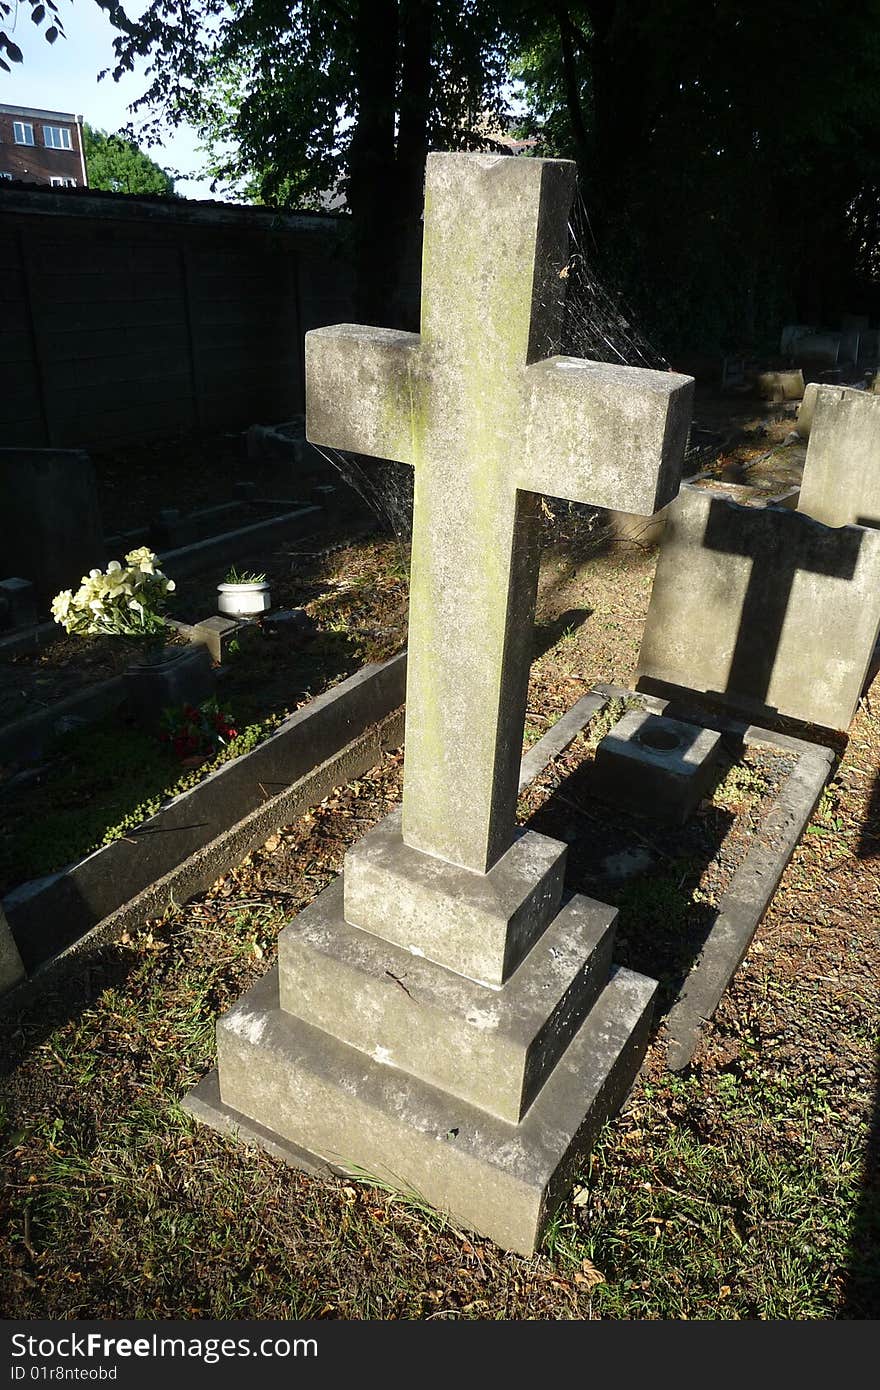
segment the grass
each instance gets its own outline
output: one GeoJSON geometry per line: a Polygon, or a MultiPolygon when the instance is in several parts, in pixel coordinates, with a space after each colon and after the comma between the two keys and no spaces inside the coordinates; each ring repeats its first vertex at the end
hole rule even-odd
{"type": "MultiPolygon", "coordinates": [[[[204,1128],[184,1114],[179,1099],[214,1063],[214,1021],[273,963],[278,930],[339,870],[345,849],[396,802],[401,784],[397,754],[270,840],[200,898],[73,962],[62,983],[20,1014],[0,1016],[0,1056],[8,1057],[0,1140],[8,1183],[0,1212],[0,1282],[6,1315],[28,1317],[733,1320],[866,1318],[878,1316],[880,1213],[868,1166],[877,1056],[876,851],[880,812],[880,716],[864,706],[843,763],[810,828],[798,849],[758,934],[686,1074],[667,1073],[661,1026],[627,1104],[603,1132],[532,1260],[510,1255],[361,1173],[357,1179],[315,1180],[204,1128]]],[[[688,865],[677,860],[620,889],[621,936],[675,943],[693,917],[688,865]]],[[[535,733],[585,688],[555,679],[552,650],[528,699],[535,733]]],[[[716,789],[716,803],[750,807],[762,792],[748,767],[716,789]]]]}

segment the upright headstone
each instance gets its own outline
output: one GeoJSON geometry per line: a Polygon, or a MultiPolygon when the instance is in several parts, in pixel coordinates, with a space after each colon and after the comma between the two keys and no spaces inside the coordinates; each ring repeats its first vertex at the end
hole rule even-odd
{"type": "Polygon", "coordinates": [[[692,382],[681,376],[553,356],[561,321],[573,164],[506,157],[431,155],[426,186],[421,335],[344,324],[307,335],[307,435],[317,444],[410,462],[415,474],[404,804],[346,856],[344,874],[281,934],[279,969],[217,1024],[220,1103],[212,1118],[244,1127],[301,1163],[364,1171],[412,1191],[509,1247],[530,1253],[597,1127],[629,1087],[645,1046],[654,983],[624,970],[608,979],[614,910],[580,896],[562,906],[565,845],[516,828],[516,800],[537,577],[539,492],[647,514],[670,500],[678,486],[690,414],[692,382]]]}
{"type": "Polygon", "coordinates": [[[837,730],[848,728],[856,708],[880,628],[880,532],[855,526],[832,529],[801,513],[778,507],[747,508],[686,485],[669,509],[638,664],[638,688],[664,695],[701,692],[723,707],[754,716],[782,715],[837,730]]]}
{"type": "Polygon", "coordinates": [[[867,391],[835,386],[816,386],[810,421],[809,438],[798,510],[832,527],[839,527],[851,524],[880,527],[880,397],[867,391]]]}
{"type": "Polygon", "coordinates": [[[0,452],[0,548],[5,573],[19,575],[33,582],[40,605],[45,609],[53,596],[62,588],[76,588],[82,575],[92,568],[102,567],[107,559],[92,462],[87,454],[79,450],[2,448],[0,452]]]}

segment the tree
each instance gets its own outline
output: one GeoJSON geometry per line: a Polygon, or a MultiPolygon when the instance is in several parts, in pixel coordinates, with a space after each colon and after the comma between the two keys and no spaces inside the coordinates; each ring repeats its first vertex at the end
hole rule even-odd
{"type": "MultiPolygon", "coordinates": [[[[61,12],[55,0],[0,0],[0,21],[11,21],[14,29],[20,15],[29,13],[30,19],[49,44],[54,44],[59,37],[66,38],[61,12]]],[[[7,31],[0,27],[0,70],[11,72],[10,63],[22,63],[24,56],[21,47],[11,39],[7,31]]],[[[117,10],[117,0],[95,0],[96,4],[111,16],[117,10]]]]}
{"type": "MultiPolygon", "coordinates": [[[[13,0],[0,0],[0,20],[16,20],[23,9],[28,6],[33,24],[40,28],[48,17],[49,21],[42,32],[46,41],[53,44],[59,36],[64,37],[63,23],[55,0],[13,0]]],[[[24,60],[20,46],[12,40],[4,29],[0,29],[0,69],[10,73],[9,62],[20,63],[24,60]]]]}
{"type": "Polygon", "coordinates": [[[749,6],[730,0],[670,0],[646,6],[639,0],[577,0],[546,5],[535,2],[524,13],[518,70],[531,113],[530,126],[545,138],[544,151],[578,159],[593,232],[607,273],[621,284],[651,328],[671,347],[729,348],[770,342],[784,318],[827,319],[871,293],[865,277],[877,271],[880,182],[880,2],[857,0],[843,8],[821,0],[776,0],[772,6],[749,6]]]}
{"type": "Polygon", "coordinates": [[[215,162],[215,175],[245,182],[267,202],[304,205],[330,190],[340,190],[352,215],[359,315],[376,324],[410,326],[411,318],[400,282],[401,267],[411,265],[418,246],[424,161],[429,146],[463,150],[491,145],[483,127],[486,112],[500,109],[507,67],[506,40],[497,5],[488,0],[242,0],[232,8],[222,0],[153,0],[138,18],[113,16],[118,29],[115,76],[131,69],[137,58],[150,57],[153,81],[139,106],[154,109],[157,120],[190,121],[213,146],[225,146],[229,153],[215,162]]]}
{"type": "Polygon", "coordinates": [[[83,128],[84,146],[89,186],[95,188],[119,193],[136,194],[156,194],[170,196],[174,195],[174,179],[132,141],[93,128],[86,123],[83,128]]]}

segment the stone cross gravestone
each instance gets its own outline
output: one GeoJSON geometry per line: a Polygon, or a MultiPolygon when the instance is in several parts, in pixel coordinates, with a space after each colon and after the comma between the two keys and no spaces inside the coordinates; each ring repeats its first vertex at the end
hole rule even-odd
{"type": "Polygon", "coordinates": [[[515,827],[515,812],[537,578],[537,496],[539,492],[650,514],[677,491],[692,402],[690,378],[555,356],[563,306],[568,212],[574,189],[574,166],[566,161],[433,154],[428,159],[420,335],[343,324],[307,335],[307,433],[312,442],[410,462],[415,472],[404,805],[347,854],[343,875],[282,932],[278,968],[218,1023],[218,1077],[190,1096],[190,1108],[215,1125],[233,1125],[299,1164],[368,1173],[418,1195],[511,1248],[531,1252],[598,1126],[628,1090],[645,1047],[655,984],[623,969],[609,976],[615,910],[583,897],[562,902],[565,845],[515,827]]]}

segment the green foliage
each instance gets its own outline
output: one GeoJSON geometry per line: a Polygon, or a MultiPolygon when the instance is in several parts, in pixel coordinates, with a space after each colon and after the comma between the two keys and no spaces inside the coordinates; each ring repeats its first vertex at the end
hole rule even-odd
{"type": "Polygon", "coordinates": [[[120,193],[172,196],[174,192],[174,179],[138,147],[134,141],[101,131],[86,124],[82,128],[89,185],[93,188],[120,193]]]}
{"type": "MultiPolygon", "coordinates": [[[[20,14],[30,12],[29,16],[33,24],[42,30],[44,39],[53,45],[59,36],[66,37],[58,5],[52,0],[0,0],[0,20],[11,20],[14,29],[20,14]]],[[[0,71],[11,72],[10,63],[21,63],[24,56],[20,47],[4,29],[0,29],[0,71]]],[[[103,8],[108,8],[108,0],[95,0],[103,8]]]]}
{"type": "Polygon", "coordinates": [[[880,2],[862,0],[841,9],[820,0],[781,0],[770,9],[695,0],[675,4],[634,6],[625,0],[580,0],[559,7],[527,7],[515,71],[527,110],[523,132],[540,136],[539,152],[576,158],[581,166],[589,226],[582,249],[625,294],[649,332],[657,334],[667,349],[727,350],[778,342],[779,324],[792,315],[805,322],[826,320],[864,300],[880,269],[880,154],[875,137],[880,114],[880,2]]]}
{"type": "Polygon", "coordinates": [[[122,728],[112,719],[66,736],[59,742],[60,766],[47,783],[41,805],[32,804],[31,810],[0,843],[0,881],[20,881],[48,873],[78,860],[93,850],[127,836],[171,799],[193,787],[222,764],[251,750],[278,726],[281,714],[256,721],[238,730],[236,739],[221,747],[210,760],[181,774],[165,745],[143,730],[122,728]],[[125,778],[119,778],[120,766],[125,768],[125,778]]]}
{"type": "Polygon", "coordinates": [[[223,582],[229,584],[262,584],[266,582],[266,573],[257,573],[245,570],[239,572],[233,564],[225,574],[223,582]]]}
{"type": "Polygon", "coordinates": [[[746,763],[734,763],[715,789],[712,799],[715,804],[723,808],[736,811],[746,805],[757,802],[767,792],[769,784],[766,778],[760,770],[746,763]]]}
{"type": "Polygon", "coordinates": [[[438,7],[422,0],[385,0],[380,3],[340,6],[329,0],[306,4],[288,0],[246,0],[231,8],[222,0],[154,0],[117,42],[118,72],[131,66],[135,56],[155,55],[152,84],[141,105],[161,109],[170,120],[189,120],[203,136],[213,177],[240,194],[271,205],[315,206],[349,179],[352,152],[370,123],[370,149],[363,153],[372,162],[378,161],[378,125],[382,125],[402,159],[412,134],[421,157],[428,148],[463,148],[482,141],[477,129],[487,110],[502,108],[501,87],[506,74],[503,8],[483,0],[458,0],[438,7]],[[375,81],[382,75],[384,112],[372,109],[375,81]]]}

